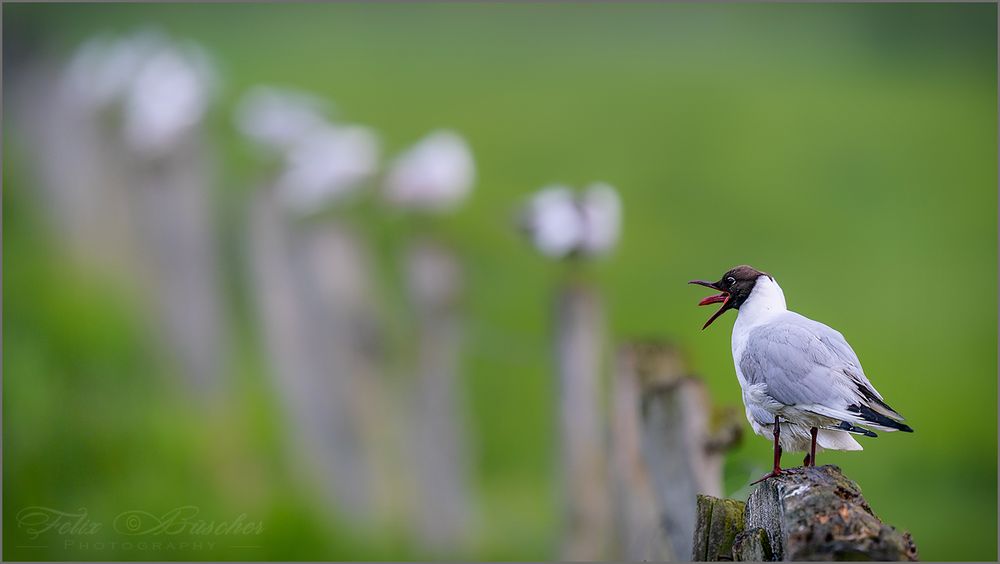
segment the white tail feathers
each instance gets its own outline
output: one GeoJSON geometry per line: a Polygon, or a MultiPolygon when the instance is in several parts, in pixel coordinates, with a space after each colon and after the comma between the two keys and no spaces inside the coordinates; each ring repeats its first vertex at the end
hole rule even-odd
{"type": "Polygon", "coordinates": [[[817,436],[817,445],[825,449],[832,450],[859,451],[864,448],[856,441],[852,435],[845,431],[838,431],[823,429],[819,429],[817,436]]]}

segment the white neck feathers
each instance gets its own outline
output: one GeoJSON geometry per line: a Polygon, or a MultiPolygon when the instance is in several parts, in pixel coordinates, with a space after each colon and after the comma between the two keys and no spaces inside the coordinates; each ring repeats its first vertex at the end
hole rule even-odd
{"type": "Polygon", "coordinates": [[[749,297],[740,307],[738,311],[738,321],[752,325],[765,320],[774,315],[787,311],[786,303],[782,289],[776,282],[766,275],[761,275],[757,280],[749,297]]]}

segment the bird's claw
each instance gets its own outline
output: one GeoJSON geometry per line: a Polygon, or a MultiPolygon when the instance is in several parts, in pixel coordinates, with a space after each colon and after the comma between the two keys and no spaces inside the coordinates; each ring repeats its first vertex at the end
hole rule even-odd
{"type": "Polygon", "coordinates": [[[783,472],[780,468],[776,468],[771,472],[767,474],[755,481],[749,485],[755,485],[768,479],[771,478],[780,476],[783,472]]]}

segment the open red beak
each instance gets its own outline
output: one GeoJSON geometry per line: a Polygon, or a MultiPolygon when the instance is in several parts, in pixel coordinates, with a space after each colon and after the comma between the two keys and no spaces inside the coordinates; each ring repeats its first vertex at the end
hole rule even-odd
{"type": "Polygon", "coordinates": [[[700,280],[693,280],[688,283],[693,284],[701,285],[712,289],[722,291],[718,294],[709,296],[701,300],[697,305],[702,306],[720,302],[724,305],[714,313],[702,327],[703,330],[713,322],[726,311],[731,308],[729,303],[730,297],[729,293],[721,289],[718,283],[714,283],[700,280]]]}
{"type": "Polygon", "coordinates": [[[698,305],[701,306],[707,305],[715,303],[724,302],[728,299],[729,295],[723,292],[719,294],[706,297],[699,302],[698,305]]]}

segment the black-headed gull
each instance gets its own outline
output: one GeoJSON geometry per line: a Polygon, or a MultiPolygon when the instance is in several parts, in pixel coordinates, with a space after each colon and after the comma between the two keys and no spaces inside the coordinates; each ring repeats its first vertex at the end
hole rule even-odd
{"type": "Polygon", "coordinates": [[[196,44],[188,42],[164,43],[152,50],[135,70],[125,94],[123,113],[123,136],[133,150],[150,157],[162,156],[184,141],[187,134],[199,125],[204,119],[217,88],[218,79],[215,68],[206,52],[196,44]]]}
{"type": "Polygon", "coordinates": [[[621,200],[615,188],[603,182],[594,182],[581,192],[577,192],[566,186],[560,185],[547,186],[533,195],[523,208],[519,217],[521,227],[540,251],[547,256],[559,259],[571,256],[595,257],[608,254],[616,245],[620,236],[622,219],[622,207],[621,200]]]}
{"type": "Polygon", "coordinates": [[[780,459],[782,451],[808,451],[804,466],[815,466],[817,446],[833,450],[863,450],[852,434],[876,437],[867,427],[879,430],[913,432],[910,427],[902,423],[903,417],[886,403],[865,375],[857,355],[839,332],[825,325],[788,310],[782,290],[771,275],[745,265],[730,269],[718,282],[695,280],[690,282],[722,292],[701,300],[699,306],[722,302],[722,307],[705,322],[703,329],[728,310],[735,308],[738,312],[732,335],[732,349],[736,372],[740,383],[748,420],[757,435],[774,437],[774,470],[761,480],[781,474],[780,459]]]}
{"type": "Polygon", "coordinates": [[[472,150],[464,138],[456,132],[448,130],[438,130],[430,133],[396,158],[391,165],[385,177],[384,195],[388,203],[404,209],[427,212],[445,212],[453,210],[469,196],[475,182],[476,168],[472,150]]]}

